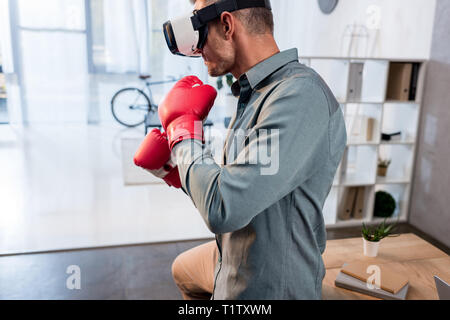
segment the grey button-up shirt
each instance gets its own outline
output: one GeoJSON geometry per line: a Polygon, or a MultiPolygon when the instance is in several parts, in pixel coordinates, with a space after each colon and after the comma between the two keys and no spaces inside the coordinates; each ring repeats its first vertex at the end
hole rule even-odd
{"type": "Polygon", "coordinates": [[[184,141],[175,146],[174,151],[184,191],[189,195],[210,230],[215,233],[220,255],[215,272],[214,299],[320,299],[325,270],[321,255],[324,251],[326,243],[326,231],[322,211],[339,163],[344,153],[347,137],[343,115],[338,103],[329,88],[315,71],[299,63],[297,49],[292,49],[277,54],[260,63],[241,76],[233,86],[233,91],[240,94],[237,111],[230,124],[228,136],[225,143],[223,165],[216,164],[211,154],[203,148],[200,142],[191,140],[184,141]]]}

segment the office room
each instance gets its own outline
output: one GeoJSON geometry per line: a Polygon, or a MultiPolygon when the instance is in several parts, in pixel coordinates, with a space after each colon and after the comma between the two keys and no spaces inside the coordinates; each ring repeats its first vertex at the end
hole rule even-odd
{"type": "Polygon", "coordinates": [[[0,0],[0,300],[187,300],[178,314],[190,314],[188,300],[290,300],[450,300],[450,138],[450,1],[444,0],[35,0],[0,0]]]}

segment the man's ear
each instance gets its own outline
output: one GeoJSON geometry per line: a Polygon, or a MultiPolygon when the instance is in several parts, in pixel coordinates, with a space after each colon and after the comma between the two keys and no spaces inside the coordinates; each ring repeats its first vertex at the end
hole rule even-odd
{"type": "Polygon", "coordinates": [[[232,39],[231,38],[235,31],[236,25],[236,20],[234,16],[231,13],[227,12],[223,12],[221,15],[221,21],[220,25],[221,31],[223,34],[226,40],[232,39]]]}

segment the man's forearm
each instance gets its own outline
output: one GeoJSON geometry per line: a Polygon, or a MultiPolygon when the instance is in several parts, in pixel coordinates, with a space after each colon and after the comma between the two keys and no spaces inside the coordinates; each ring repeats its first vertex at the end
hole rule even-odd
{"type": "Polygon", "coordinates": [[[217,231],[214,225],[211,224],[210,215],[211,209],[218,205],[212,201],[221,201],[221,198],[212,196],[216,193],[218,175],[219,176],[222,169],[215,162],[209,150],[205,149],[202,143],[196,140],[187,140],[179,143],[175,146],[172,153],[177,164],[183,189],[192,200],[202,216],[209,229],[213,232],[217,231]]]}

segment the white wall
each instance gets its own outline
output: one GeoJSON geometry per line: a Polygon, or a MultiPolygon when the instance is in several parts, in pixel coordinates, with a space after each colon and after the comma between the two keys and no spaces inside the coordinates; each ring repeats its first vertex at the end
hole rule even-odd
{"type": "Polygon", "coordinates": [[[432,47],[429,61],[427,66],[426,81],[422,107],[422,113],[415,171],[415,178],[411,198],[410,223],[450,248],[450,200],[449,196],[450,178],[450,143],[448,131],[450,124],[450,68],[450,0],[438,0],[437,4],[432,47]]]}
{"type": "Polygon", "coordinates": [[[4,74],[5,73],[10,73],[14,72],[11,42],[10,26],[9,21],[9,5],[8,0],[0,0],[0,54],[1,58],[0,60],[0,64],[2,64],[4,74]]]}
{"type": "Polygon", "coordinates": [[[271,0],[275,17],[275,27],[276,37],[282,49],[298,46],[301,56],[343,56],[347,55],[350,37],[344,35],[348,26],[354,24],[363,26],[370,22],[377,22],[377,11],[366,12],[371,5],[379,8],[379,30],[369,30],[369,38],[360,38],[358,49],[352,52],[350,56],[361,56],[383,58],[403,58],[428,59],[430,51],[436,0],[340,0],[334,12],[330,15],[325,15],[321,13],[316,0],[271,0]]]}

